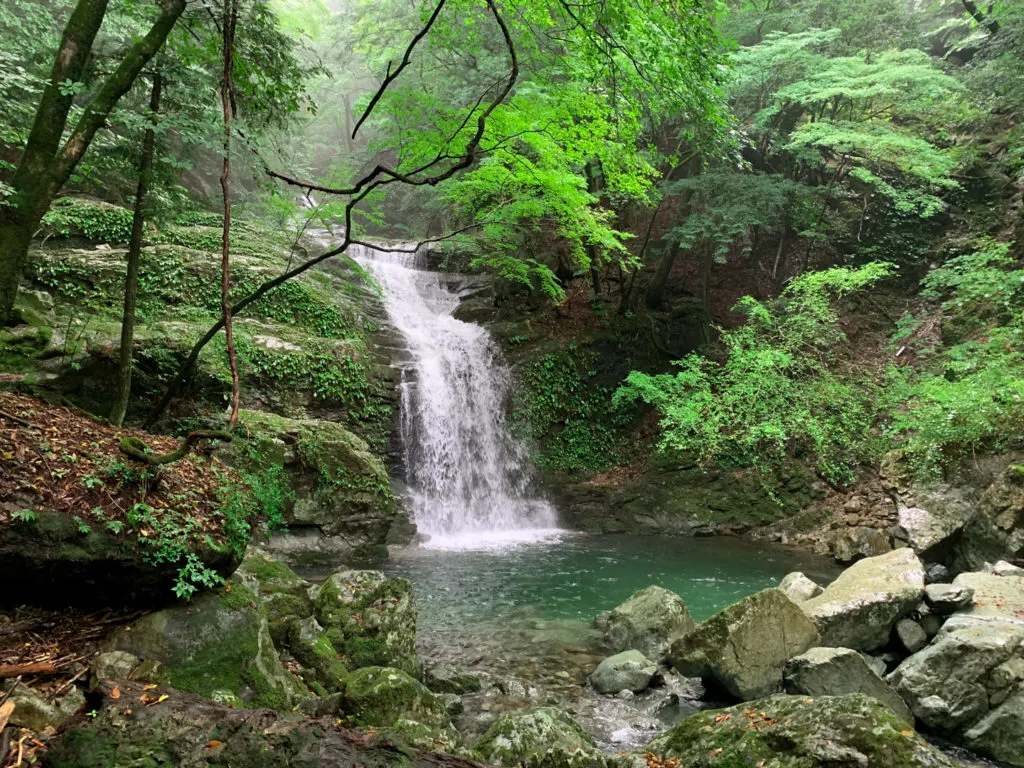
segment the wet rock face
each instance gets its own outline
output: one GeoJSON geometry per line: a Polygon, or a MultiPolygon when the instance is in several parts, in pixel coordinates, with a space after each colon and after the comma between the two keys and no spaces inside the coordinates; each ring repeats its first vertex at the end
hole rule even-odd
{"type": "Polygon", "coordinates": [[[591,683],[600,694],[616,693],[626,690],[636,694],[648,688],[658,671],[657,665],[638,651],[630,650],[612,656],[602,661],[590,678],[591,683]]]}
{"type": "Polygon", "coordinates": [[[608,614],[600,617],[606,645],[614,651],[636,650],[648,657],[657,660],[663,658],[674,641],[682,637],[695,626],[683,599],[674,593],[658,586],[653,585],[639,591],[608,614]]]}
{"type": "Polygon", "coordinates": [[[418,678],[422,673],[422,665],[415,647],[416,631],[416,610],[411,582],[401,578],[387,578],[380,571],[355,571],[345,570],[331,575],[318,590],[315,599],[315,616],[333,646],[351,667],[386,666],[400,669],[418,678]]]}
{"type": "Polygon", "coordinates": [[[757,766],[763,762],[776,768],[868,768],[872,766],[891,768],[953,768],[956,764],[926,742],[877,700],[860,694],[815,697],[780,695],[723,710],[713,710],[690,717],[650,743],[646,749],[659,757],[679,759],[682,766],[757,766]]]}
{"type": "Polygon", "coordinates": [[[568,714],[559,709],[543,707],[528,711],[509,714],[500,717],[474,746],[473,752],[487,763],[504,768],[604,768],[606,760],[596,748],[592,739],[568,714]]]}
{"type": "Polygon", "coordinates": [[[965,529],[955,552],[954,565],[963,570],[978,570],[986,563],[1006,559],[1024,558],[1024,466],[1010,465],[983,493],[970,524],[965,529]]]}
{"type": "Polygon", "coordinates": [[[785,678],[785,688],[788,693],[816,696],[826,695],[863,694],[879,700],[895,715],[904,722],[913,725],[913,717],[901,697],[870,668],[861,654],[850,649],[818,647],[791,659],[786,665],[785,678]]]}
{"type": "Polygon", "coordinates": [[[870,651],[885,645],[896,622],[916,608],[924,593],[924,572],[922,564],[910,548],[902,548],[881,556],[861,560],[845,571],[817,597],[802,603],[801,607],[814,623],[820,633],[822,645],[870,651]]]}
{"type": "Polygon", "coordinates": [[[690,677],[701,677],[705,682],[740,700],[754,699],[782,690],[783,668],[787,660],[818,644],[819,637],[814,625],[795,603],[778,589],[768,589],[742,600],[702,623],[672,646],[668,660],[680,674],[690,677]]]}
{"type": "Polygon", "coordinates": [[[52,768],[116,768],[129,765],[230,766],[249,768],[290,765],[308,768],[332,768],[361,765],[365,768],[473,768],[480,764],[451,756],[400,749],[390,743],[390,733],[377,738],[336,726],[336,716],[317,719],[284,716],[269,709],[256,710],[232,708],[180,691],[163,688],[146,693],[154,697],[166,693],[168,698],[156,705],[125,707],[124,701],[137,702],[143,691],[140,684],[120,683],[120,698],[113,700],[107,694],[97,718],[68,730],[52,742],[43,764],[52,768]]]}
{"type": "Polygon", "coordinates": [[[246,446],[229,446],[219,451],[228,463],[246,463],[249,459],[244,456],[234,456],[232,452],[247,450],[261,456],[264,461],[283,463],[294,498],[284,515],[290,534],[273,536],[269,545],[270,553],[290,562],[328,556],[335,562],[341,559],[360,562],[372,561],[386,555],[384,545],[392,525],[398,517],[398,504],[390,489],[387,471],[382,461],[362,439],[339,424],[331,421],[290,419],[257,411],[244,411],[241,416],[251,433],[246,446]]]}

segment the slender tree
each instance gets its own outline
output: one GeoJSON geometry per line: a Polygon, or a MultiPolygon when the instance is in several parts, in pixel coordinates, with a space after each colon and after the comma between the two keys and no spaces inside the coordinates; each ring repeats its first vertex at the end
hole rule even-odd
{"type": "Polygon", "coordinates": [[[132,228],[128,247],[118,369],[118,391],[110,418],[112,423],[119,426],[123,423],[131,389],[135,320],[135,312],[138,284],[138,276],[145,222],[145,210],[146,198],[152,178],[156,134],[162,87],[162,78],[159,72],[153,76],[149,109],[150,124],[145,133],[139,166],[138,181],[134,205],[132,228]]]}
{"type": "Polygon", "coordinates": [[[119,100],[131,87],[142,70],[162,46],[185,9],[186,0],[157,0],[159,14],[147,34],[130,47],[119,65],[102,83],[83,111],[68,137],[64,138],[75,96],[83,82],[95,39],[106,14],[109,0],[78,0],[64,29],[47,84],[37,109],[28,139],[10,183],[10,204],[0,207],[0,322],[5,322],[10,316],[17,293],[30,242],[42,218],[61,189],[71,176],[95,136],[119,100]]]}
{"type": "Polygon", "coordinates": [[[225,0],[222,24],[223,40],[223,77],[220,90],[223,119],[223,162],[220,180],[223,202],[223,220],[221,266],[221,300],[227,352],[232,383],[232,401],[229,428],[233,428],[237,421],[240,407],[240,383],[237,358],[233,335],[230,293],[230,231],[231,227],[230,164],[232,118],[236,110],[232,80],[234,40],[238,14],[236,0],[225,0]]]}

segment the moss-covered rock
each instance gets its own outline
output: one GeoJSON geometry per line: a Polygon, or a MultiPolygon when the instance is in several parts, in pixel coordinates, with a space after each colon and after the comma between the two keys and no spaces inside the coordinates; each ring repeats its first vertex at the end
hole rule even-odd
{"type": "Polygon", "coordinates": [[[308,718],[283,717],[272,710],[233,709],[184,692],[163,688],[145,693],[139,684],[120,683],[120,697],[112,700],[109,687],[95,719],[81,721],[51,741],[42,763],[50,768],[154,768],[160,766],[246,768],[337,768],[344,765],[372,768],[477,768],[475,763],[441,754],[426,754],[409,749],[414,745],[392,746],[386,738],[368,738],[366,734],[337,727],[336,717],[308,718]],[[143,693],[154,699],[166,693],[167,699],[149,706],[124,706],[125,701],[137,702],[143,693]]]}
{"type": "Polygon", "coordinates": [[[443,700],[428,690],[424,685],[401,670],[385,667],[365,667],[355,671],[348,677],[344,702],[345,711],[357,725],[378,727],[393,726],[400,720],[411,720],[425,725],[443,729],[451,728],[451,724],[443,700]]]}
{"type": "Polygon", "coordinates": [[[473,752],[486,762],[505,768],[602,768],[606,763],[604,756],[596,748],[592,739],[567,713],[553,707],[543,707],[528,711],[505,714],[496,721],[474,746],[473,752]]]}
{"type": "Polygon", "coordinates": [[[463,671],[450,664],[442,663],[432,665],[426,668],[425,672],[424,681],[432,691],[440,693],[463,694],[481,690],[481,681],[479,677],[471,673],[463,671]]]}
{"type": "Polygon", "coordinates": [[[415,647],[416,629],[416,610],[411,582],[401,578],[387,578],[380,571],[353,571],[345,570],[331,575],[318,590],[315,601],[315,617],[326,630],[328,638],[350,667],[385,666],[398,668],[418,678],[422,672],[422,665],[415,647]]]}
{"type": "Polygon", "coordinates": [[[271,635],[278,648],[286,643],[292,619],[300,621],[313,615],[313,601],[309,594],[310,584],[295,574],[287,565],[258,550],[248,553],[234,576],[258,593],[267,619],[271,635]]]}
{"type": "Polygon", "coordinates": [[[329,421],[290,419],[261,411],[242,411],[241,420],[250,433],[247,441],[222,449],[225,460],[233,464],[246,466],[277,461],[284,466],[292,497],[287,505],[283,520],[289,533],[273,537],[270,545],[275,555],[290,559],[306,559],[319,553],[336,563],[339,558],[358,561],[374,560],[386,554],[384,543],[398,512],[398,502],[390,487],[387,471],[382,461],[363,440],[340,424],[329,421]]]}
{"type": "Polygon", "coordinates": [[[150,614],[131,625],[119,629],[105,643],[107,649],[126,651],[144,660],[158,661],[162,664],[167,683],[177,688],[219,700],[237,704],[244,702],[284,710],[290,709],[295,697],[304,693],[302,685],[282,667],[256,593],[238,580],[232,580],[227,587],[202,595],[189,604],[177,606],[150,614]]]}
{"type": "Polygon", "coordinates": [[[925,741],[877,700],[860,694],[815,697],[779,695],[722,710],[712,710],[690,717],[647,745],[646,750],[660,758],[678,760],[688,768],[743,768],[762,765],[778,768],[846,768],[874,766],[889,768],[954,768],[955,763],[925,741]]]}

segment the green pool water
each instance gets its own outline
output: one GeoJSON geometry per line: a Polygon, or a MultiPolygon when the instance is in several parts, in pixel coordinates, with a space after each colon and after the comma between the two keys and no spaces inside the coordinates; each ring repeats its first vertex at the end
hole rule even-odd
{"type": "Polygon", "coordinates": [[[491,621],[507,614],[517,615],[528,611],[544,619],[591,621],[599,611],[611,609],[642,587],[656,584],[682,595],[694,619],[702,620],[743,597],[778,583],[779,579],[791,571],[800,570],[821,583],[830,581],[840,570],[830,560],[767,543],[728,538],[689,538],[625,535],[572,535],[553,543],[527,545],[505,550],[451,551],[412,547],[394,552],[386,570],[391,574],[412,580],[420,612],[420,629],[426,633],[464,628],[469,624],[491,621]]]}

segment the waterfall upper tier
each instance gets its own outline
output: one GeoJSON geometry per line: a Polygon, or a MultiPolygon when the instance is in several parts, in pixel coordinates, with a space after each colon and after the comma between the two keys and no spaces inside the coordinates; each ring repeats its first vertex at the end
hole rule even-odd
{"type": "MultiPolygon", "coordinates": [[[[532,467],[522,447],[506,429],[504,404],[511,384],[510,372],[495,341],[484,328],[452,317],[461,295],[450,287],[453,281],[443,273],[424,270],[420,254],[353,246],[349,252],[373,277],[381,289],[389,320],[406,341],[409,360],[403,365],[401,400],[401,431],[412,514],[419,531],[429,537],[427,546],[449,548],[496,547],[551,538],[559,534],[554,507],[532,488],[532,467]]],[[[390,247],[414,250],[414,245],[390,247]]]]}

